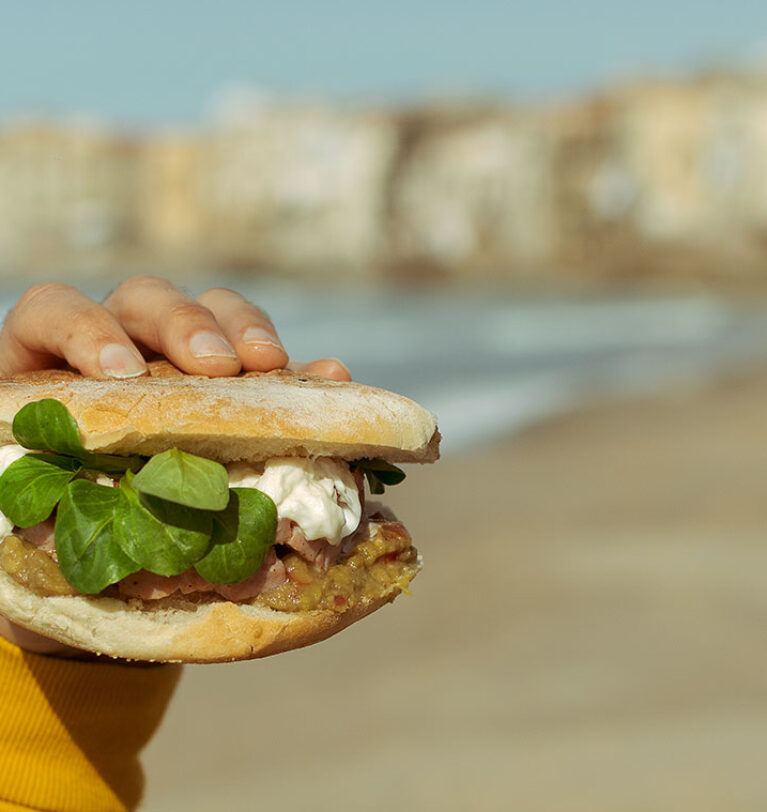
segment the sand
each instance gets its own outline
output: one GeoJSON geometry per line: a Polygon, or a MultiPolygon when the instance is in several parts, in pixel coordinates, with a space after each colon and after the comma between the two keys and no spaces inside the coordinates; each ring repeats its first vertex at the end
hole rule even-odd
{"type": "Polygon", "coordinates": [[[767,371],[701,389],[684,389],[641,400],[607,403],[543,423],[502,443],[414,471],[389,499],[412,530],[426,558],[426,569],[413,585],[415,593],[322,645],[265,660],[231,665],[189,667],[160,733],[146,751],[147,812],[269,809],[290,810],[611,810],[764,810],[767,803],[767,392],[767,371]]]}

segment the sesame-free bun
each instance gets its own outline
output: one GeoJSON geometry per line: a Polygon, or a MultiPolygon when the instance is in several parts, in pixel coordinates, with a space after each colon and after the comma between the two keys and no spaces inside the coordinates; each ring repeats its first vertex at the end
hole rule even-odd
{"type": "Polygon", "coordinates": [[[56,398],[68,408],[78,423],[83,443],[88,450],[110,453],[152,455],[174,447],[219,461],[262,460],[277,456],[332,456],[349,460],[375,456],[393,462],[431,462],[438,458],[439,435],[434,416],[415,402],[392,392],[357,383],[338,382],[310,374],[281,370],[268,373],[247,373],[225,379],[185,375],[166,361],[150,362],[148,376],[126,380],[89,379],[69,370],[45,370],[0,380],[0,444],[14,442],[11,428],[14,415],[27,403],[45,398],[56,398]]]}
{"type": "MultiPolygon", "coordinates": [[[[11,422],[23,405],[49,397],[61,401],[76,419],[85,448],[107,453],[152,455],[174,447],[219,461],[261,460],[284,455],[329,456],[350,460],[375,456],[394,462],[431,462],[438,457],[439,436],[434,416],[411,400],[387,391],[355,383],[341,383],[303,373],[281,371],[212,379],[184,374],[166,362],[152,362],[149,376],[124,381],[90,379],[68,370],[47,370],[0,380],[0,445],[14,442],[11,422]]],[[[287,612],[273,610],[255,602],[235,603],[207,593],[165,598],[159,601],[83,595],[42,597],[25,588],[0,567],[0,615],[28,629],[71,646],[109,657],[164,662],[221,662],[256,658],[305,646],[325,639],[393,600],[401,592],[395,585],[380,586],[370,596],[342,612],[326,610],[287,612]]]]}
{"type": "Polygon", "coordinates": [[[231,602],[203,595],[163,599],[159,608],[154,608],[151,601],[127,601],[112,597],[67,596],[41,597],[18,583],[0,567],[0,615],[30,630],[79,649],[114,658],[160,662],[205,663],[226,662],[259,658],[320,642],[390,602],[401,592],[392,586],[340,613],[326,610],[295,612],[276,611],[263,606],[231,602]]]}

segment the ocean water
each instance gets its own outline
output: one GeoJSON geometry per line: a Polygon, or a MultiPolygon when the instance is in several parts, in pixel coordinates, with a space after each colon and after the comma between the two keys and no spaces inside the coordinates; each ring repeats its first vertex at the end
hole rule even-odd
{"type": "MultiPolygon", "coordinates": [[[[767,360],[767,307],[737,305],[708,295],[678,296],[589,296],[555,297],[393,288],[364,290],[217,276],[208,283],[237,288],[270,313],[292,357],[302,360],[330,356],[343,359],[358,380],[388,388],[414,398],[437,414],[444,438],[443,451],[450,454],[484,443],[543,417],[607,394],[645,392],[682,379],[696,380],[767,360]]],[[[8,310],[23,287],[8,285],[0,296],[0,310],[8,310]]],[[[106,280],[83,285],[87,293],[101,299],[114,284],[106,280]]],[[[203,279],[188,286],[194,294],[208,286],[203,279]]]]}
{"type": "Polygon", "coordinates": [[[739,307],[710,296],[666,297],[528,297],[390,290],[385,293],[317,293],[297,303],[291,290],[264,290],[261,298],[274,318],[292,354],[301,359],[333,354],[347,362],[357,380],[389,388],[416,399],[438,415],[445,453],[455,453],[520,428],[540,418],[608,394],[642,393],[678,380],[699,380],[767,359],[767,310],[739,307]]]}

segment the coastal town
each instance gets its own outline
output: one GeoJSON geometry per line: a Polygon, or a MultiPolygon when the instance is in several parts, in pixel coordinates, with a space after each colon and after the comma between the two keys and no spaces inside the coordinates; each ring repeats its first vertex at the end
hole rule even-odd
{"type": "Polygon", "coordinates": [[[767,250],[767,73],[713,70],[683,79],[622,83],[581,98],[535,104],[441,103],[379,108],[271,98],[255,92],[227,98],[198,126],[136,129],[82,118],[22,115],[0,121],[0,272],[7,275],[61,268],[81,276],[147,267],[163,272],[220,269],[246,272],[273,271],[300,276],[369,279],[509,280],[520,283],[664,277],[743,281],[762,275],[767,250]]]}

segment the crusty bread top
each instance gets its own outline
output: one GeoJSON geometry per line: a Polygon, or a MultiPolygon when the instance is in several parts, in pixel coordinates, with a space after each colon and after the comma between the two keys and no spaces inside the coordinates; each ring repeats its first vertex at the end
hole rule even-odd
{"type": "Polygon", "coordinates": [[[366,457],[380,457],[392,462],[433,462],[438,456],[439,436],[434,415],[407,398],[388,391],[356,383],[337,382],[313,375],[282,370],[266,373],[246,373],[233,378],[211,378],[185,375],[166,361],[150,362],[148,376],[121,381],[87,378],[69,370],[47,370],[0,380],[0,444],[14,442],[11,428],[14,416],[26,403],[52,397],[64,403],[76,419],[85,448],[96,451],[151,455],[175,447],[219,461],[258,460],[287,455],[332,456],[351,460],[366,457]]]}

